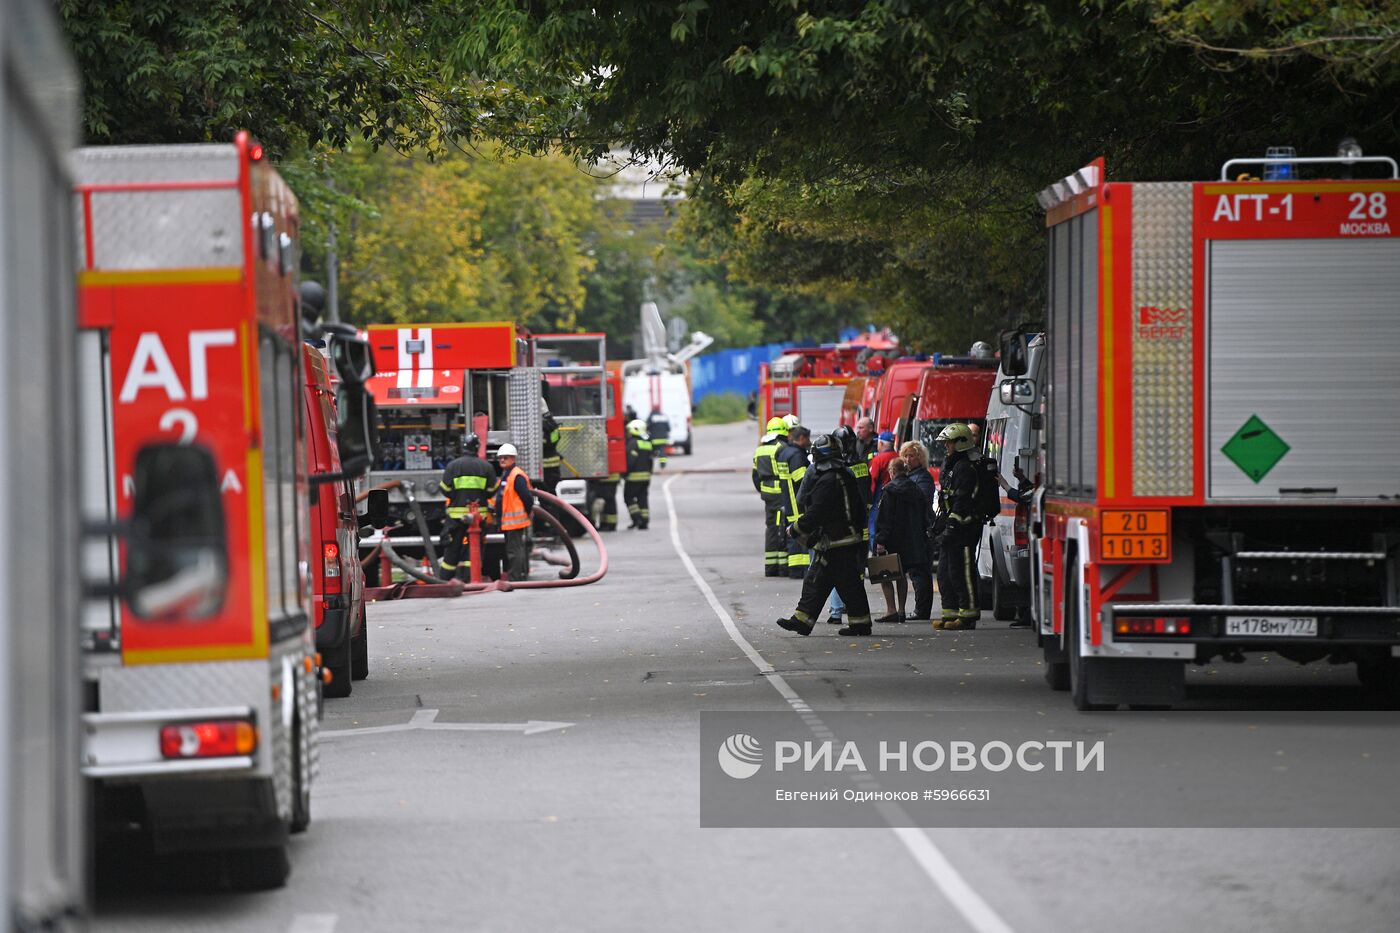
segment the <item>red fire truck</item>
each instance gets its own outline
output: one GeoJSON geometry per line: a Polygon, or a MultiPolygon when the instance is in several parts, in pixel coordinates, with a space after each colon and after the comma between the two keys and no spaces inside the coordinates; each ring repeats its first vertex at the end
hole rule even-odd
{"type": "MultiPolygon", "coordinates": [[[[1400,440],[1393,418],[1400,405],[1400,237],[1400,184],[1393,159],[1234,159],[1214,182],[1132,183],[1106,181],[1101,159],[1041,192],[1050,241],[1046,384],[1003,380],[1002,399],[1045,412],[1044,484],[1032,515],[1033,605],[1052,687],[1071,690],[1076,707],[1166,706],[1183,697],[1184,664],[1269,650],[1301,663],[1324,659],[1356,663],[1363,682],[1394,691],[1400,680],[1400,440]],[[1235,175],[1246,162],[1264,165],[1265,181],[1235,175]]],[[[1010,376],[1026,373],[1025,334],[1003,337],[1003,367],[1010,376]]]]}
{"type": "Polygon", "coordinates": [[[758,424],[761,434],[770,418],[792,414],[817,433],[834,429],[841,421],[843,400],[849,383],[858,375],[858,359],[864,347],[843,345],[789,349],[771,363],[760,364],[758,424]]]}
{"type": "MultiPolygon", "coordinates": [[[[218,521],[184,505],[156,516],[169,537],[190,542],[164,557],[190,566],[156,601],[107,600],[91,605],[84,618],[86,697],[83,773],[95,782],[96,826],[104,838],[141,826],[156,854],[220,853],[215,862],[241,887],[279,886],[288,875],[287,834],[309,824],[311,787],[315,775],[319,673],[309,616],[308,479],[306,468],[302,349],[297,310],[298,210],[296,198],[246,132],[229,145],[143,146],[82,149],[72,157],[79,222],[79,303],[84,509],[112,523],[128,519],[161,490],[141,477],[142,449],[161,442],[203,451],[223,506],[218,521]]],[[[338,439],[347,468],[367,462],[366,411],[354,380],[368,378],[368,347],[343,356],[338,439]]],[[[133,551],[111,540],[103,560],[112,581],[131,572],[133,551]]]]}

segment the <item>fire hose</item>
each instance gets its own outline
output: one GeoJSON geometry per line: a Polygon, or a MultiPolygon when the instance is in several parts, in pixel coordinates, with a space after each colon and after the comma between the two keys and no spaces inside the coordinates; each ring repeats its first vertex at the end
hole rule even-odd
{"type": "MultiPolygon", "coordinates": [[[[393,564],[418,581],[450,589],[447,595],[472,594],[499,591],[507,592],[516,589],[539,589],[586,585],[602,579],[608,570],[608,556],[600,535],[589,520],[573,506],[551,493],[535,489],[534,494],[543,501],[560,507],[586,530],[599,552],[600,562],[598,569],[588,576],[578,578],[580,564],[576,547],[557,517],[536,504],[533,514],[551,524],[559,533],[570,556],[570,567],[560,572],[560,579],[516,582],[501,580],[473,584],[445,580],[424,571],[395,551],[388,537],[383,538],[378,546],[393,564]]],[[[391,593],[384,598],[396,598],[410,594],[413,590],[402,583],[388,588],[391,593]]],[[[403,484],[395,479],[378,487],[386,490],[403,484]]],[[[415,501],[410,503],[421,523],[421,513],[415,501]]],[[[374,559],[373,551],[361,563],[374,559]]],[[[357,501],[365,497],[367,492],[357,497],[357,501]]]]}

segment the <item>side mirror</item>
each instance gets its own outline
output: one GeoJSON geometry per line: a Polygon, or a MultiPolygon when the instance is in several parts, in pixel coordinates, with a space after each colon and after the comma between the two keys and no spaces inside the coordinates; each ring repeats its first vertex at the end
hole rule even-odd
{"type": "Polygon", "coordinates": [[[1036,400],[1036,387],[1034,381],[1021,378],[1011,378],[1003,381],[999,386],[1000,400],[1003,405],[1019,407],[1034,404],[1036,400]]]}
{"type": "Polygon", "coordinates": [[[1005,332],[1000,335],[1000,345],[1001,369],[1006,375],[1016,377],[1024,375],[1028,372],[1029,366],[1028,336],[1023,332],[1018,330],[1005,332]]]}
{"type": "Polygon", "coordinates": [[[131,610],[141,618],[206,618],[217,613],[224,603],[228,577],[228,560],[224,512],[217,468],[212,454],[204,446],[163,444],[144,447],[137,454],[134,470],[133,509],[126,538],[126,570],[121,589],[131,610]]]}
{"type": "Polygon", "coordinates": [[[360,517],[360,526],[378,529],[389,524],[389,492],[385,489],[370,489],[366,496],[366,511],[360,517]]]}
{"type": "Polygon", "coordinates": [[[333,341],[331,347],[332,360],[342,383],[349,385],[361,386],[369,381],[374,373],[372,354],[368,342],[358,337],[352,338],[337,336],[333,341]]]}
{"type": "Polygon", "coordinates": [[[375,401],[361,383],[353,383],[345,381],[336,389],[337,429],[337,443],[344,478],[359,475],[380,458],[375,401]]]}

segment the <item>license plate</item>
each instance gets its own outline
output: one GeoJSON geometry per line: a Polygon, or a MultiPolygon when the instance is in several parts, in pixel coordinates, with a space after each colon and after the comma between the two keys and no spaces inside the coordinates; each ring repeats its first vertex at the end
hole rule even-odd
{"type": "Polygon", "coordinates": [[[1315,637],[1317,633],[1317,617],[1263,616],[1227,616],[1226,636],[1265,637],[1315,637]]]}

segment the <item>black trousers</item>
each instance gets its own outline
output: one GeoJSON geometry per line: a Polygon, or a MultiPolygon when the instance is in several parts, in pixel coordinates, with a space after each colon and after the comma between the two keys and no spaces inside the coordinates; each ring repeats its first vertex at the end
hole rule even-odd
{"type": "Polygon", "coordinates": [[[632,523],[637,527],[644,529],[648,527],[649,521],[649,491],[650,481],[640,481],[626,480],[624,484],[624,497],[632,523]]]}
{"type": "Polygon", "coordinates": [[[943,536],[937,572],[943,612],[946,617],[952,611],[975,616],[978,612],[975,561],[976,538],[954,532],[943,536]]]}
{"type": "Polygon", "coordinates": [[[778,500],[764,500],[765,525],[764,536],[764,574],[768,577],[777,577],[786,576],[788,567],[787,546],[785,531],[785,514],[782,502],[778,500]]]}
{"type": "Polygon", "coordinates": [[[506,575],[509,580],[515,582],[523,581],[529,579],[529,554],[530,548],[529,529],[518,529],[504,532],[505,546],[506,575]]]}
{"type": "MultiPolygon", "coordinates": [[[[811,563],[810,553],[806,545],[794,537],[785,541],[787,575],[792,579],[804,579],[811,563]]],[[[795,520],[792,514],[792,507],[790,503],[784,506],[783,525],[792,524],[795,520]]]]}
{"type": "Polygon", "coordinates": [[[813,552],[810,566],[805,576],[795,617],[802,622],[811,623],[818,617],[834,588],[845,604],[849,623],[871,622],[868,599],[863,580],[866,561],[865,548],[860,543],[813,552]]]}
{"type": "Polygon", "coordinates": [[[441,557],[440,562],[444,578],[449,580],[459,574],[463,580],[469,579],[470,567],[470,552],[467,540],[467,533],[471,522],[460,519],[448,519],[444,524],[440,537],[439,546],[441,557]]]}
{"type": "Polygon", "coordinates": [[[914,596],[913,617],[919,619],[931,619],[933,582],[931,570],[927,567],[909,568],[907,574],[914,596]]]}
{"type": "Polygon", "coordinates": [[[616,530],[618,522],[617,494],[619,482],[615,481],[601,480],[596,483],[596,495],[601,501],[601,516],[599,530],[616,530]]]}

